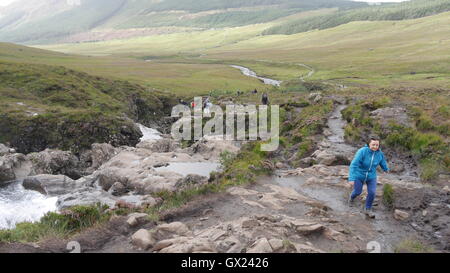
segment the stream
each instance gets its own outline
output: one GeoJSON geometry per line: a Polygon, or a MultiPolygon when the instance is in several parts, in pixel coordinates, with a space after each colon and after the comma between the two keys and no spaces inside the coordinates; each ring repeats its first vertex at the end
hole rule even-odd
{"type": "Polygon", "coordinates": [[[268,78],[261,77],[256,74],[257,73],[253,71],[248,68],[241,66],[235,65],[231,65],[231,67],[238,69],[245,75],[251,77],[256,78],[262,81],[264,84],[278,87],[281,85],[282,81],[280,81],[268,78]]]}
{"type": "MultiPolygon", "coordinates": [[[[58,197],[48,197],[36,191],[25,189],[22,185],[22,179],[19,179],[7,185],[0,188],[0,229],[9,229],[14,228],[17,223],[24,222],[32,222],[39,221],[42,216],[49,212],[58,211],[58,197]]],[[[161,133],[154,129],[146,127],[140,124],[137,124],[143,135],[140,141],[155,140],[162,139],[161,133]]],[[[187,165],[183,168],[182,173],[189,172],[200,174],[204,174],[209,170],[216,170],[216,166],[194,166],[187,165]]],[[[175,165],[168,168],[171,170],[179,166],[175,165]]]]}

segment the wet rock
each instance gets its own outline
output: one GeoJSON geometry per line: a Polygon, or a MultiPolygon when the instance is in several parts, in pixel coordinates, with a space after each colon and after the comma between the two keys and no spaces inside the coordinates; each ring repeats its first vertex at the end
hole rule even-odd
{"type": "Polygon", "coordinates": [[[272,253],[273,251],[273,250],[269,242],[266,238],[262,238],[255,242],[246,253],[272,253]]]}
{"type": "Polygon", "coordinates": [[[408,219],[410,215],[406,212],[401,210],[396,209],[394,213],[394,217],[395,219],[400,221],[404,221],[408,219]]]}
{"type": "Polygon", "coordinates": [[[74,192],[80,185],[73,180],[66,176],[62,175],[53,175],[43,174],[40,175],[28,177],[23,180],[23,186],[25,189],[37,191],[43,194],[52,196],[56,196],[74,192]]]}
{"type": "Polygon", "coordinates": [[[443,189],[444,192],[449,193],[450,193],[450,187],[449,186],[445,186],[443,189]]]}
{"type": "Polygon", "coordinates": [[[154,239],[148,231],[144,229],[141,229],[132,235],[131,240],[133,245],[140,248],[140,249],[147,250],[153,246],[156,243],[154,239]]]}
{"type": "Polygon", "coordinates": [[[69,151],[64,151],[49,149],[43,151],[38,153],[31,153],[27,155],[27,159],[32,162],[32,166],[31,175],[47,174],[60,175],[65,175],[73,179],[77,179],[83,176],[83,172],[80,167],[80,163],[77,157],[69,151]]]}

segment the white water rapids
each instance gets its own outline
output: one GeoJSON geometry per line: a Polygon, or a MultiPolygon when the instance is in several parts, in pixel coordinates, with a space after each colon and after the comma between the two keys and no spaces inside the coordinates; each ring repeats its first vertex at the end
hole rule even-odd
{"type": "MultiPolygon", "coordinates": [[[[57,211],[57,205],[58,197],[48,197],[36,191],[28,190],[23,188],[21,180],[20,180],[6,186],[0,187],[0,229],[11,229],[15,227],[17,223],[26,222],[34,222],[39,221],[42,216],[51,211],[57,211]]],[[[148,140],[155,140],[162,139],[161,133],[154,129],[146,127],[140,124],[137,124],[142,132],[144,136],[139,140],[143,141],[148,140]]]]}
{"type": "Polygon", "coordinates": [[[43,195],[38,192],[24,189],[20,182],[16,182],[7,186],[0,188],[0,229],[9,229],[14,228],[17,223],[24,222],[33,222],[37,221],[48,212],[57,210],[57,197],[52,197],[50,198],[43,195]]]}

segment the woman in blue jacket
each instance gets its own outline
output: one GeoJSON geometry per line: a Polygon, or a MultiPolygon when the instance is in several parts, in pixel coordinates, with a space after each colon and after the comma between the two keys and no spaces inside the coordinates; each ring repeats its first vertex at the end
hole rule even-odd
{"type": "Polygon", "coordinates": [[[379,165],[387,173],[389,169],[383,153],[380,148],[380,140],[376,137],[371,137],[370,140],[366,146],[358,150],[349,168],[349,176],[348,181],[354,184],[354,189],[349,200],[349,205],[352,206],[356,197],[362,193],[364,183],[367,183],[368,194],[365,207],[365,214],[371,218],[375,218],[375,215],[372,210],[372,205],[375,197],[377,185],[377,174],[376,170],[379,165]]]}

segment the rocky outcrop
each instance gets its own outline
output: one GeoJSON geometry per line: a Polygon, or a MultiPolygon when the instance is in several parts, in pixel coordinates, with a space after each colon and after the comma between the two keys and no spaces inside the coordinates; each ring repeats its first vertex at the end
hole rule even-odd
{"type": "Polygon", "coordinates": [[[83,172],[80,167],[80,161],[72,152],[68,151],[64,151],[49,149],[43,151],[38,153],[31,153],[27,155],[27,160],[31,161],[32,165],[31,175],[49,174],[56,175],[65,175],[74,179],[77,179],[83,176],[83,172]]]}
{"type": "Polygon", "coordinates": [[[23,154],[19,154],[8,154],[0,157],[0,184],[6,182],[22,178],[28,175],[30,171],[30,166],[29,162],[27,162],[26,158],[23,154]]]}

